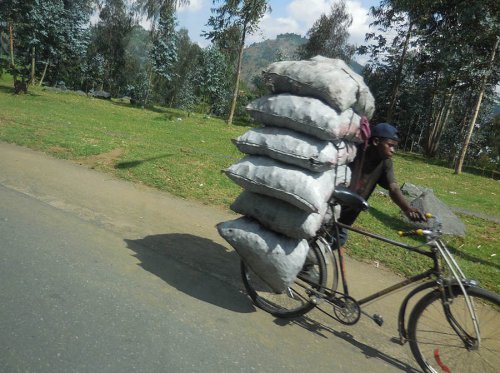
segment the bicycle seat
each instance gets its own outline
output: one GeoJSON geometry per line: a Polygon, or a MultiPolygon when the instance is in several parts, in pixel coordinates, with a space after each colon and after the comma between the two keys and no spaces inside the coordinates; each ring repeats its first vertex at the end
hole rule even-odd
{"type": "Polygon", "coordinates": [[[368,202],[364,198],[345,187],[341,186],[336,186],[331,198],[337,202],[341,205],[348,206],[354,209],[359,210],[366,211],[369,207],[368,202]]]}

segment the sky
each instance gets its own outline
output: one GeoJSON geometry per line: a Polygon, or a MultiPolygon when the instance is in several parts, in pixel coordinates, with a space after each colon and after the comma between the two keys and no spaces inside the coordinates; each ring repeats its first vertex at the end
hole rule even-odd
{"type": "MultiPolygon", "coordinates": [[[[272,9],[270,13],[265,14],[260,23],[259,31],[247,38],[247,45],[269,39],[274,39],[277,35],[285,33],[293,33],[304,36],[318,18],[323,14],[329,13],[332,3],[337,0],[270,0],[269,3],[272,9]]],[[[207,30],[206,24],[211,13],[210,9],[214,6],[212,0],[190,0],[190,5],[179,8],[177,14],[179,26],[188,29],[191,40],[198,43],[202,47],[208,46],[209,42],[200,36],[203,30],[207,30]]],[[[347,9],[353,15],[353,23],[349,30],[350,34],[350,43],[358,45],[363,44],[365,35],[369,30],[370,19],[368,13],[370,6],[378,5],[379,1],[375,0],[346,0],[347,9]]]]}

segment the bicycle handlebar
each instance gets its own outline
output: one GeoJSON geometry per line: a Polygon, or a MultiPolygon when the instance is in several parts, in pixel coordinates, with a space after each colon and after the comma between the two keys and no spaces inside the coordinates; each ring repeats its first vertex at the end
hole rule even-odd
{"type": "MultiPolygon", "coordinates": [[[[415,230],[405,231],[398,231],[399,236],[403,237],[404,236],[420,236],[429,235],[433,233],[433,231],[428,229],[413,229],[415,230]]],[[[431,213],[425,213],[425,218],[430,219],[434,217],[431,213]]]]}
{"type": "Polygon", "coordinates": [[[404,236],[421,236],[431,234],[432,232],[431,230],[417,229],[409,231],[398,231],[399,236],[403,237],[404,236]]]}

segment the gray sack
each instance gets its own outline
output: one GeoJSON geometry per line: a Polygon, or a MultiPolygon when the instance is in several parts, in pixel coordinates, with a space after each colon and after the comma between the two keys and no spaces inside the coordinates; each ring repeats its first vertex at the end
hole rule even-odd
{"type": "Polygon", "coordinates": [[[307,212],[320,212],[329,199],[336,185],[350,181],[350,169],[346,166],[339,166],[335,169],[319,173],[315,173],[282,163],[266,157],[249,155],[223,171],[229,178],[245,190],[270,196],[287,202],[307,212]]]}
{"type": "Polygon", "coordinates": [[[359,143],[362,142],[360,131],[360,118],[351,108],[339,113],[335,110],[318,99],[310,97],[303,97],[285,93],[283,94],[267,96],[256,99],[247,105],[246,109],[253,119],[267,126],[272,126],[288,128],[302,133],[310,135],[322,140],[346,140],[359,143]]]}
{"type": "Polygon", "coordinates": [[[351,143],[347,143],[343,141],[338,141],[334,143],[327,141],[318,139],[289,129],[273,127],[265,127],[252,129],[241,136],[233,140],[234,143],[240,151],[246,154],[263,155],[285,163],[297,166],[315,172],[322,172],[332,168],[337,164],[341,165],[351,162],[354,158],[356,154],[356,146],[351,143]]]}
{"type": "MultiPolygon", "coordinates": [[[[303,239],[308,239],[314,237],[324,221],[327,219],[332,219],[332,211],[329,211],[330,207],[326,203],[318,213],[309,213],[281,200],[252,192],[243,191],[230,206],[231,210],[242,215],[251,217],[259,221],[264,227],[292,238],[303,239]]],[[[335,212],[338,219],[340,211],[340,206],[335,206],[339,209],[335,212]]]]}
{"type": "Polygon", "coordinates": [[[265,282],[277,293],[285,291],[288,286],[292,284],[303,265],[309,248],[307,241],[289,238],[266,229],[260,225],[257,221],[244,217],[238,219],[224,222],[217,225],[218,232],[237,252],[245,263],[265,282]]]}
{"type": "Polygon", "coordinates": [[[297,61],[281,61],[270,64],[263,73],[265,81],[273,93],[291,93],[297,95],[315,97],[321,99],[338,111],[342,112],[352,107],[359,115],[371,118],[375,109],[375,101],[369,89],[364,82],[363,78],[352,70],[344,61],[337,59],[330,59],[319,55],[309,60],[297,61]]]}

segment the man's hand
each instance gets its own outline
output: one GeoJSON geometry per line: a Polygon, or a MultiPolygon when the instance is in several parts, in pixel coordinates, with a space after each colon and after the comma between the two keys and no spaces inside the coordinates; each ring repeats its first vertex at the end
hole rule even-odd
{"type": "Polygon", "coordinates": [[[389,195],[393,202],[397,204],[400,208],[411,221],[418,222],[426,222],[427,220],[426,216],[418,209],[411,206],[406,200],[400,191],[399,186],[395,183],[391,183],[389,187],[389,195]]]}
{"type": "Polygon", "coordinates": [[[426,216],[422,213],[419,209],[411,207],[408,207],[408,208],[404,210],[405,215],[411,220],[417,222],[426,222],[427,220],[426,216]]]}

